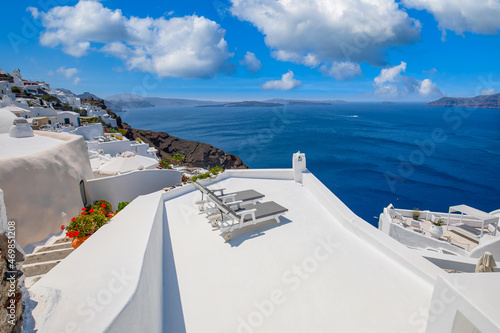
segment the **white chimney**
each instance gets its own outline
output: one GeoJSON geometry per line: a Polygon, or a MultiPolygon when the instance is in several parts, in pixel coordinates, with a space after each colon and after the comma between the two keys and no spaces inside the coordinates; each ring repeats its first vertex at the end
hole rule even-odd
{"type": "Polygon", "coordinates": [[[306,161],[305,154],[298,151],[299,152],[293,154],[293,163],[294,181],[299,182],[297,183],[302,183],[303,176],[303,172],[306,171],[306,161]]]}

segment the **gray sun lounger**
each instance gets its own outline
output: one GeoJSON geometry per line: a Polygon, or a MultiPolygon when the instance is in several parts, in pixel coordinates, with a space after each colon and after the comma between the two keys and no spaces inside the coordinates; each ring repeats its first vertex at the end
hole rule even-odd
{"type": "MultiPolygon", "coordinates": [[[[209,195],[210,199],[216,204],[217,208],[220,212],[220,226],[224,239],[228,242],[232,237],[232,231],[246,226],[255,224],[272,219],[275,219],[279,224],[280,222],[279,217],[285,214],[288,210],[288,209],[276,203],[271,201],[243,207],[239,207],[235,209],[230,208],[227,204],[223,203],[219,198],[209,195]],[[227,226],[223,225],[226,220],[232,221],[234,223],[227,226]]],[[[212,226],[218,226],[217,220],[212,220],[212,226]]]]}
{"type": "Polygon", "coordinates": [[[254,204],[260,199],[264,198],[264,194],[262,194],[252,189],[248,190],[241,191],[229,193],[224,193],[225,189],[224,188],[211,190],[208,188],[197,182],[192,183],[202,194],[202,200],[195,203],[199,205],[200,211],[204,211],[207,200],[203,200],[205,195],[209,200],[211,196],[216,197],[222,201],[222,203],[229,204],[254,203],[254,204]],[[215,192],[219,192],[218,196],[215,192]]]}

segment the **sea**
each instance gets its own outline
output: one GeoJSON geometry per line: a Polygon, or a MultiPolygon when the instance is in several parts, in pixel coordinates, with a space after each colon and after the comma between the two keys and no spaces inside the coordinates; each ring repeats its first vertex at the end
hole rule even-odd
{"type": "Polygon", "coordinates": [[[135,128],[166,132],[180,138],[208,143],[238,156],[251,168],[292,168],[292,154],[298,151],[306,154],[307,168],[356,214],[372,225],[378,226],[378,217],[385,207],[392,203],[397,208],[446,212],[451,205],[465,204],[489,212],[500,208],[500,109],[488,109],[431,107],[415,103],[339,103],[330,105],[288,105],[277,107],[211,107],[177,106],[131,109],[118,113],[123,120],[135,128]]]}

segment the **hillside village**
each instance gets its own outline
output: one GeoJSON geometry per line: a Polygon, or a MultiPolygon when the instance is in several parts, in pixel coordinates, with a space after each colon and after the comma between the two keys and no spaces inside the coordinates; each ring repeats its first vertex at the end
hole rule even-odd
{"type": "MultiPolygon", "coordinates": [[[[118,127],[122,124],[120,118],[106,108],[104,101],[93,97],[85,98],[80,98],[69,90],[61,88],[52,88],[49,83],[24,79],[20,70],[13,70],[11,74],[0,69],[0,116],[2,120],[0,127],[2,134],[11,131],[12,137],[12,125],[15,118],[18,123],[20,117],[34,130],[53,132],[66,133],[83,136],[87,147],[93,172],[97,176],[111,175],[119,172],[100,171],[99,167],[124,153],[147,157],[147,168],[158,167],[157,149],[139,140],[130,140],[125,136],[127,131],[118,127]]],[[[32,135],[18,130],[16,135],[32,135]]]]}

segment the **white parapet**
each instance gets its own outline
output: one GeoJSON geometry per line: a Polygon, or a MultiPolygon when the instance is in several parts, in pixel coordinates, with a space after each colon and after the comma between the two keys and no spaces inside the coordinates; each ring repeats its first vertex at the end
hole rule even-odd
{"type": "Polygon", "coordinates": [[[306,166],[306,158],[304,153],[300,153],[300,151],[297,151],[299,152],[293,154],[293,164],[294,180],[299,183],[302,183],[303,176],[303,172],[307,171],[306,166]]]}

